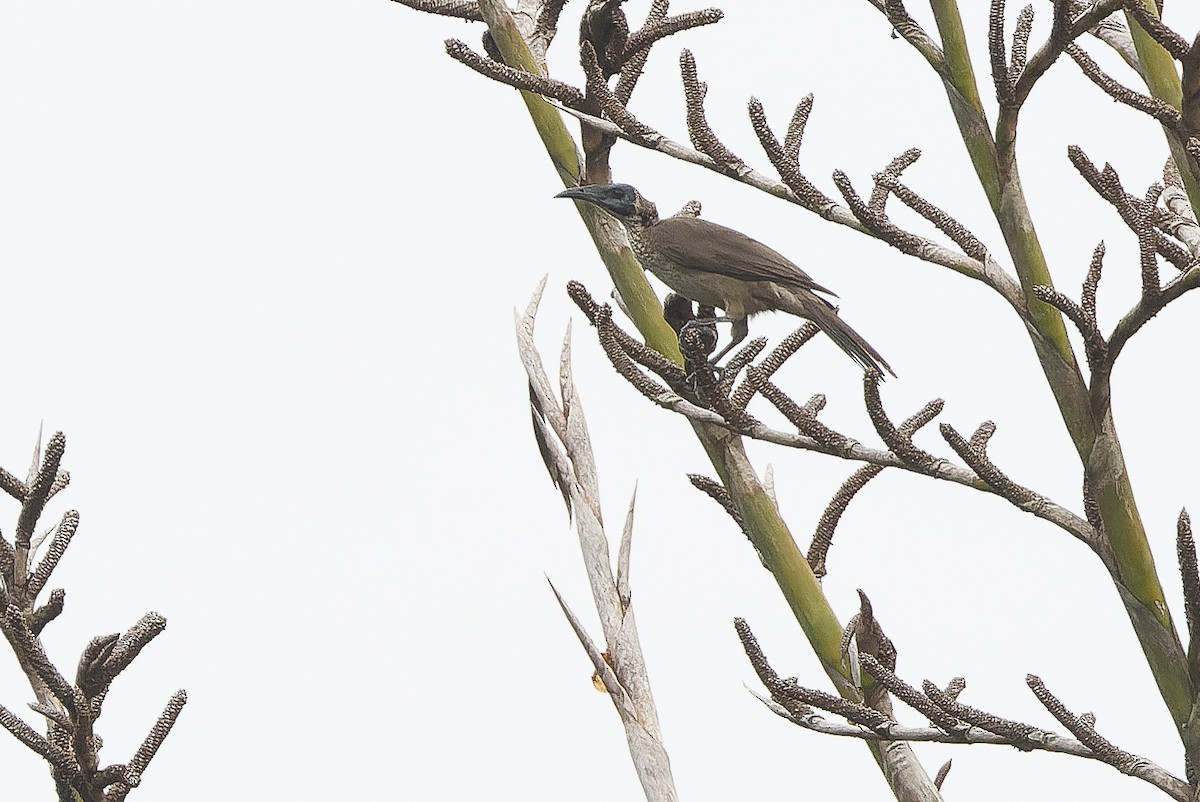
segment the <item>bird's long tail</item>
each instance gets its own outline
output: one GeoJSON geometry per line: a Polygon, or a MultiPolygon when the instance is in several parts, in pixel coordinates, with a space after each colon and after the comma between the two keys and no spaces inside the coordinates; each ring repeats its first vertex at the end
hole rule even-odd
{"type": "Polygon", "coordinates": [[[895,373],[881,354],[839,316],[836,309],[817,296],[811,294],[806,298],[796,293],[792,299],[796,305],[795,309],[789,308],[784,310],[810,320],[814,323],[863,369],[873,369],[883,375],[884,371],[895,377],[895,373]]]}

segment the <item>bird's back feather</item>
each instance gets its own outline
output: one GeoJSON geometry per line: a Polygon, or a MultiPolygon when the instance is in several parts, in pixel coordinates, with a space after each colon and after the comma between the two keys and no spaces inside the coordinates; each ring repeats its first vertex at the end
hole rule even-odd
{"type": "Polygon", "coordinates": [[[836,297],[835,293],[816,283],[808,274],[777,251],[735,230],[699,218],[689,217],[670,217],[662,220],[647,228],[644,235],[653,249],[663,258],[695,270],[729,276],[747,281],[772,281],[784,286],[820,292],[836,297]]]}

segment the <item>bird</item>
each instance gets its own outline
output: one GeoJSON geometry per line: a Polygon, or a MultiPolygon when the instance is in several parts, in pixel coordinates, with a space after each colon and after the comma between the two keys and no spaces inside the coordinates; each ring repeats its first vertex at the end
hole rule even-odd
{"type": "Polygon", "coordinates": [[[660,219],[655,205],[627,183],[583,185],[566,189],[555,196],[593,204],[618,219],[625,227],[632,250],[642,266],[679,294],[692,301],[724,310],[725,320],[733,323],[730,343],[712,360],[714,364],[748,335],[748,317],[767,311],[781,311],[809,320],[820,328],[862,369],[896,375],[882,355],[840,317],[834,304],[817,294],[838,297],[781,254],[741,232],[697,217],[681,215],[660,219]]]}

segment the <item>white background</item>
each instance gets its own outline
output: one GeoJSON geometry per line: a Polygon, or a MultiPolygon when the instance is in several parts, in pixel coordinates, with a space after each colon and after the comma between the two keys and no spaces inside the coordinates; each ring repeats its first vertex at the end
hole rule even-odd
{"type": "MultiPolygon", "coordinates": [[[[123,630],[152,608],[167,616],[169,628],[114,685],[100,727],[107,762],[126,760],[176,688],[187,688],[190,702],[134,797],[150,800],[350,798],[600,800],[640,797],[617,718],[546,586],[547,575],[598,634],[572,532],[531,439],[525,384],[512,337],[512,313],[549,274],[538,336],[551,363],[571,318],[577,379],[597,447],[607,521],[618,527],[635,482],[639,497],[633,568],[635,609],[682,799],[888,798],[865,747],[804,732],[770,715],[742,686],[753,679],[730,622],[746,616],[780,672],[820,688],[827,682],[773,584],[734,525],[684,477],[712,471],[684,421],[651,406],[613,374],[562,288],[573,277],[604,297],[609,282],[534,133],[518,96],[449,60],[441,41],[453,35],[477,47],[482,26],[422,15],[385,0],[117,2],[0,3],[0,238],[4,372],[0,462],[23,477],[39,425],[66,432],[72,486],[52,503],[44,524],[75,507],[83,525],[50,586],[67,588],[67,611],[44,634],[48,650],[68,673],[93,635],[123,630]]],[[[1118,599],[1097,560],[1069,536],[989,495],[888,471],[858,497],[837,532],[824,589],[844,621],[863,587],[900,652],[899,673],[914,682],[967,677],[966,703],[1058,730],[1024,685],[1036,672],[1074,711],[1094,710],[1102,734],[1182,775],[1181,749],[1118,599]]],[[[737,227],[785,252],[841,295],[843,315],[888,358],[902,378],[884,386],[886,408],[899,420],[936,396],[948,401],[943,418],[967,435],[985,418],[999,425],[990,452],[1016,480],[1080,513],[1079,467],[1020,324],[986,288],[712,174],[619,143],[613,168],[670,212],[697,197],[707,218],[737,227]]],[[[795,102],[811,91],[817,98],[800,162],[829,195],[836,167],[867,193],[871,174],[909,146],[925,151],[905,179],[1004,253],[935,76],[868,3],[730,4],[725,22],[659,44],[631,109],[674,139],[686,140],[676,57],[684,45],[696,53],[711,121],[735,153],[769,173],[743,109],[753,93],[781,135],[795,102]]],[[[1068,143],[1115,167],[1135,195],[1160,176],[1165,142],[1149,120],[1111,103],[1065,58],[1039,84],[1022,118],[1021,172],[1058,286],[1075,296],[1096,242],[1110,246],[1099,306],[1110,329],[1139,291],[1135,241],[1065,160],[1068,143]]],[[[1149,324],[1127,348],[1115,373],[1114,404],[1135,487],[1178,624],[1184,625],[1173,556],[1174,519],[1195,497],[1196,298],[1187,296],[1149,324]]],[[[977,746],[917,748],[930,773],[953,755],[947,798],[969,800],[1160,797],[1157,791],[1098,763],[977,746]]],[[[821,337],[784,368],[779,381],[797,399],[827,393],[826,423],[873,444],[855,366],[821,337]]],[[[803,548],[828,498],[855,466],[751,444],[760,471],[772,462],[782,509],[803,548]]],[[[52,783],[38,757],[0,732],[5,798],[52,799],[52,783]]],[[[964,4],[982,93],[995,116],[986,63],[984,4],[964,4]]],[[[567,8],[552,61],[557,76],[580,84],[572,40],[580,3],[567,8]]],[[[12,659],[0,662],[0,702],[40,727],[12,659]]],[[[1165,19],[1190,40],[1200,15],[1175,1],[1165,19]]],[[[754,320],[751,333],[781,337],[797,323],[780,315],[754,320]]],[[[1047,34],[1050,4],[1039,3],[1035,44],[1047,34]]],[[[949,456],[932,425],[918,444],[949,456]]],[[[10,500],[0,530],[10,538],[18,506],[10,500]]],[[[931,233],[893,202],[899,220],[931,233]]],[[[647,3],[628,4],[635,26],[647,3]]]]}

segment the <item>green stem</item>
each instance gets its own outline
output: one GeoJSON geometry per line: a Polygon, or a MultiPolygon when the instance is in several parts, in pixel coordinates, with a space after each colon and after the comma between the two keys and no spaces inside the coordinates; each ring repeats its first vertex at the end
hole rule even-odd
{"type": "Polygon", "coordinates": [[[1061,314],[1053,307],[1037,299],[1031,291],[1037,285],[1054,286],[1021,186],[1015,152],[1015,111],[1002,110],[997,137],[993,138],[981,100],[961,18],[955,0],[931,0],[946,60],[944,81],[949,101],[973,166],[1003,235],[1025,295],[1031,321],[1042,341],[1034,340],[1065,423],[1080,454],[1089,452],[1093,438],[1092,425],[1087,413],[1087,394],[1061,314]]]}
{"type": "MultiPolygon", "coordinates": [[[[843,628],[775,506],[755,476],[746,457],[741,439],[720,427],[694,423],[696,434],[728,491],[743,514],[753,543],[777,582],[789,606],[835,687],[846,698],[862,701],[862,694],[853,684],[840,652],[843,628]]],[[[662,317],[662,309],[635,257],[627,247],[614,247],[614,237],[606,228],[612,222],[589,207],[580,210],[586,225],[638,328],[650,346],[682,364],[677,339],[662,317]]],[[[900,802],[923,802],[941,797],[905,744],[870,741],[868,747],[900,802]]],[[[575,186],[580,176],[578,151],[558,112],[538,96],[521,92],[534,124],[565,184],[575,186]]],[[[535,72],[536,68],[530,51],[502,0],[480,0],[481,11],[507,64],[535,72]]],[[[866,688],[875,687],[870,677],[863,677],[866,688]]]]}
{"type": "MultiPolygon", "coordinates": [[[[1168,610],[1108,407],[1094,409],[1059,311],[1032,296],[1034,285],[1054,286],[1021,186],[1015,151],[1018,108],[1001,108],[994,140],[988,132],[955,0],[931,0],[947,60],[947,93],[976,172],[993,209],[1026,297],[1035,348],[1044,372],[1097,499],[1103,524],[1118,566],[1116,581],[1128,614],[1164,700],[1181,733],[1191,711],[1191,686],[1184,654],[1168,610]]],[[[1178,79],[1172,62],[1160,63],[1165,52],[1134,23],[1135,42],[1153,92],[1156,84],[1166,93],[1173,82],[1175,106],[1179,105],[1178,79]]]]}

